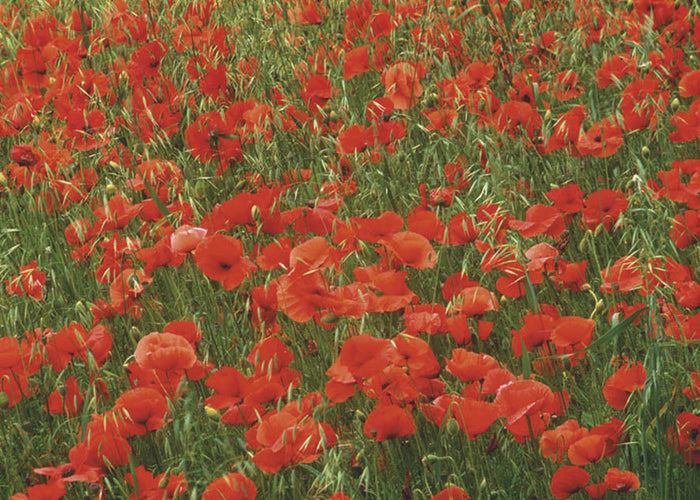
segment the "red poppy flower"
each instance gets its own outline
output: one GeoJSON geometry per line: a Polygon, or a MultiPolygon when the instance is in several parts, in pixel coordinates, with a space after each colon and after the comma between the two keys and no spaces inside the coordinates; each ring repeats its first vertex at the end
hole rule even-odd
{"type": "Polygon", "coordinates": [[[671,117],[668,121],[678,129],[670,133],[668,138],[673,142],[679,143],[700,140],[700,99],[696,99],[690,106],[688,112],[680,111],[671,117]]]}
{"type": "Polygon", "coordinates": [[[167,52],[167,48],[163,42],[156,40],[140,47],[133,52],[131,58],[127,67],[127,71],[133,80],[139,81],[145,78],[154,78],[160,76],[160,64],[167,52]]]}
{"type": "Polygon", "coordinates": [[[540,438],[540,448],[543,458],[550,458],[553,462],[560,463],[570,447],[580,439],[588,435],[588,430],[580,427],[577,421],[573,419],[569,419],[564,423],[552,430],[545,431],[540,438]]]}
{"type": "Polygon", "coordinates": [[[579,104],[560,116],[554,126],[553,133],[547,141],[545,149],[547,153],[565,148],[577,157],[579,150],[575,147],[579,140],[581,127],[586,115],[585,107],[579,104]]]}
{"type": "Polygon", "coordinates": [[[183,474],[174,474],[169,471],[155,476],[141,465],[135,469],[135,479],[130,472],[124,476],[124,480],[132,486],[138,485],[138,499],[133,493],[129,500],[160,500],[164,499],[169,500],[185,494],[188,486],[183,474]]]}
{"type": "Polygon", "coordinates": [[[527,137],[532,140],[539,133],[542,123],[542,119],[533,107],[529,103],[518,100],[509,100],[503,104],[496,114],[494,124],[497,130],[502,133],[507,133],[513,137],[517,137],[524,131],[527,137]]]}
{"type": "Polygon", "coordinates": [[[553,189],[544,194],[553,202],[555,207],[565,214],[574,214],[582,211],[584,207],[584,194],[578,184],[568,184],[558,188],[553,189]]]}
{"type": "Polygon", "coordinates": [[[584,469],[573,466],[564,466],[556,471],[553,476],[551,481],[550,490],[553,496],[560,499],[565,499],[569,497],[586,486],[590,480],[590,476],[584,469]]]}
{"type": "Polygon", "coordinates": [[[454,305],[453,309],[460,312],[468,317],[476,316],[480,316],[489,311],[497,311],[499,308],[498,301],[495,294],[484,288],[479,286],[470,286],[461,290],[458,298],[454,305]]]}
{"type": "Polygon", "coordinates": [[[319,270],[307,273],[301,272],[292,272],[281,276],[276,280],[277,288],[277,302],[281,311],[294,321],[299,322],[305,322],[313,318],[317,308],[323,308],[329,304],[330,294],[329,288],[323,275],[319,270]]]}
{"type": "Polygon", "coordinates": [[[603,394],[606,400],[611,407],[617,410],[623,410],[626,406],[632,393],[636,390],[643,390],[647,373],[641,362],[631,363],[618,369],[615,374],[608,378],[603,388],[603,394]]]}
{"type": "Polygon", "coordinates": [[[600,287],[601,293],[608,293],[619,292],[624,293],[641,288],[644,282],[639,261],[634,256],[626,256],[617,260],[610,268],[604,269],[601,273],[603,283],[600,287]]]}
{"type": "Polygon", "coordinates": [[[700,96],[700,69],[685,73],[678,83],[679,93],[681,97],[691,97],[700,96]]]}
{"type": "Polygon", "coordinates": [[[472,352],[461,348],[452,349],[452,359],[446,359],[446,364],[445,369],[464,382],[468,382],[479,381],[485,378],[486,374],[491,370],[499,367],[498,362],[492,357],[486,354],[472,352]]]}
{"type": "Polygon", "coordinates": [[[56,373],[61,372],[73,358],[79,358],[87,361],[86,353],[88,348],[86,341],[87,334],[85,328],[81,325],[77,323],[71,323],[55,333],[51,332],[46,335],[46,354],[47,360],[52,366],[56,373]]]}
{"type": "Polygon", "coordinates": [[[241,473],[233,472],[217,479],[210,483],[204,491],[202,495],[202,500],[252,500],[256,497],[257,489],[254,482],[241,473]]]}
{"type": "Polygon", "coordinates": [[[403,437],[409,435],[414,434],[417,429],[409,409],[394,405],[386,404],[379,404],[368,416],[365,422],[364,427],[365,435],[378,442],[382,442],[389,439],[403,437]]]}
{"type": "Polygon", "coordinates": [[[560,211],[556,207],[552,207],[536,204],[527,209],[525,222],[514,219],[509,219],[509,227],[520,232],[521,236],[525,238],[529,238],[544,234],[548,236],[555,237],[559,236],[565,231],[565,223],[560,211]]]}
{"type": "Polygon", "coordinates": [[[670,233],[670,238],[678,249],[683,249],[700,240],[700,211],[696,210],[687,210],[675,216],[674,217],[670,233]]]}
{"type": "Polygon", "coordinates": [[[595,326],[595,320],[574,316],[564,316],[556,319],[552,333],[552,339],[555,346],[563,348],[568,347],[575,349],[583,348],[591,344],[593,331],[595,326]]]}
{"type": "Polygon", "coordinates": [[[72,147],[80,151],[85,151],[95,149],[108,143],[109,139],[105,126],[106,117],[100,110],[93,110],[88,112],[77,108],[69,113],[64,131],[66,138],[73,138],[72,147]]]}
{"type": "Polygon", "coordinates": [[[622,114],[624,126],[627,131],[634,131],[656,126],[657,119],[657,115],[664,112],[669,98],[669,91],[659,92],[660,83],[656,78],[648,77],[643,80],[635,81],[631,83],[624,89],[620,106],[622,114]]]}
{"type": "Polygon", "coordinates": [[[28,264],[20,267],[19,275],[13,277],[9,280],[4,280],[8,295],[18,295],[20,296],[27,295],[38,301],[43,298],[43,290],[46,280],[46,273],[38,270],[36,261],[33,261],[28,264]]]}
{"type": "Polygon", "coordinates": [[[626,74],[633,74],[636,70],[636,58],[627,54],[615,54],[604,61],[600,69],[596,71],[599,87],[604,88],[617,82],[626,74]]]}
{"type": "Polygon", "coordinates": [[[511,330],[513,336],[512,343],[512,347],[516,357],[520,357],[522,354],[523,343],[527,351],[531,351],[543,344],[550,339],[555,325],[556,318],[548,314],[527,314],[523,316],[524,326],[519,330],[511,330]]]}
{"type": "Polygon", "coordinates": [[[68,455],[70,462],[54,467],[42,467],[33,469],[35,473],[44,475],[56,480],[61,484],[73,482],[77,482],[96,483],[100,481],[104,474],[103,470],[95,464],[89,463],[90,453],[85,443],[81,442],[71,448],[68,455]]]}
{"type": "Polygon", "coordinates": [[[242,149],[238,138],[234,137],[235,128],[222,119],[220,113],[216,111],[200,115],[185,131],[185,139],[191,154],[205,163],[215,158],[221,162],[217,173],[219,175],[225,171],[231,161],[237,162],[242,160],[242,149]]]}
{"type": "Polygon", "coordinates": [[[611,491],[622,492],[626,493],[638,490],[641,484],[639,478],[631,471],[622,471],[616,468],[609,468],[604,479],[604,483],[606,488],[611,491]]]}
{"type": "Polygon", "coordinates": [[[410,62],[403,61],[399,61],[387,68],[382,75],[381,80],[385,87],[386,95],[394,103],[394,109],[401,110],[406,110],[411,108],[417,103],[417,99],[422,95],[423,89],[420,83],[420,79],[425,75],[426,71],[422,63],[416,65],[410,62]]]}
{"type": "Polygon", "coordinates": [[[344,80],[346,81],[359,74],[369,71],[369,45],[364,45],[353,49],[345,53],[343,65],[344,80]]]}
{"type": "Polygon", "coordinates": [[[494,403],[472,399],[468,398],[461,398],[458,403],[450,406],[452,416],[456,421],[460,428],[471,440],[475,440],[477,435],[485,433],[499,417],[499,407],[494,403]]]}
{"type": "Polygon", "coordinates": [[[676,429],[669,428],[668,434],[672,444],[676,451],[682,454],[686,464],[691,465],[700,464],[700,417],[690,412],[683,412],[678,415],[676,419],[676,429]]]}
{"type": "Polygon", "coordinates": [[[134,355],[135,360],[141,367],[154,370],[170,371],[175,370],[185,370],[192,367],[195,363],[197,359],[193,346],[184,338],[178,335],[171,333],[151,332],[140,339],[135,350],[134,355]]]}
{"type": "Polygon", "coordinates": [[[368,145],[368,138],[371,138],[371,131],[360,125],[352,125],[338,135],[338,143],[336,147],[337,152],[344,155],[349,154],[356,154],[365,150],[368,145]]]}
{"type": "Polygon", "coordinates": [[[167,401],[161,393],[151,388],[136,388],[123,392],[114,403],[113,414],[121,436],[128,437],[139,435],[143,435],[151,431],[161,428],[164,424],[168,408],[167,401]]]}
{"type": "Polygon", "coordinates": [[[614,154],[622,145],[624,141],[622,129],[613,116],[592,125],[586,133],[580,135],[578,139],[577,146],[580,153],[584,156],[592,155],[596,157],[606,158],[614,154]]]}
{"type": "Polygon", "coordinates": [[[81,408],[84,401],[84,397],[79,388],[77,380],[73,375],[66,379],[65,386],[52,392],[48,397],[46,408],[49,413],[54,414],[64,414],[69,418],[77,416],[81,408]]]}
{"type": "Polygon", "coordinates": [[[552,95],[558,100],[564,102],[579,96],[583,90],[579,83],[578,75],[574,70],[569,70],[558,73],[555,77],[553,83],[550,87],[552,95]]]}
{"type": "Polygon", "coordinates": [[[330,80],[326,76],[318,74],[313,74],[306,82],[303,88],[300,92],[301,97],[307,105],[310,111],[316,113],[328,103],[334,93],[330,80]]]}
{"type": "Polygon", "coordinates": [[[569,460],[573,465],[584,466],[592,463],[596,463],[603,459],[606,455],[607,449],[607,440],[606,436],[597,434],[589,434],[575,441],[568,449],[568,456],[569,460]]]}
{"type": "Polygon", "coordinates": [[[628,202],[625,196],[620,192],[607,189],[603,189],[592,193],[585,199],[582,221],[593,232],[596,228],[601,222],[609,233],[620,215],[627,210],[628,202]]]}
{"type": "Polygon", "coordinates": [[[231,290],[239,286],[245,278],[255,270],[256,266],[251,261],[244,257],[244,251],[242,243],[236,238],[220,234],[214,234],[203,239],[197,246],[193,253],[195,262],[206,276],[215,281],[221,281],[224,289],[231,290]]]}
{"type": "Polygon", "coordinates": [[[470,498],[466,492],[462,489],[454,486],[453,487],[449,487],[442,490],[436,495],[430,498],[430,500],[470,500],[470,498]]]}
{"type": "Polygon", "coordinates": [[[499,408],[499,416],[507,419],[505,427],[509,429],[517,441],[522,443],[525,439],[538,437],[544,430],[552,413],[556,410],[557,401],[555,395],[547,385],[532,380],[516,380],[499,387],[494,402],[499,408]]]}
{"type": "Polygon", "coordinates": [[[434,268],[437,260],[437,256],[429,241],[422,235],[408,231],[395,233],[386,238],[382,238],[380,241],[384,247],[376,250],[384,255],[388,262],[397,267],[404,265],[418,269],[434,268]]]}

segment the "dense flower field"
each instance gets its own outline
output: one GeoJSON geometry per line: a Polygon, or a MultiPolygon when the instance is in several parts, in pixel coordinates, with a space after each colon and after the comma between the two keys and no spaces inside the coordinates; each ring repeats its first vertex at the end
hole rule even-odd
{"type": "Polygon", "coordinates": [[[666,0],[278,0],[266,1],[204,0],[8,0],[0,5],[0,467],[0,499],[413,499],[608,498],[679,499],[700,497],[700,279],[700,10],[690,2],[666,0]]]}

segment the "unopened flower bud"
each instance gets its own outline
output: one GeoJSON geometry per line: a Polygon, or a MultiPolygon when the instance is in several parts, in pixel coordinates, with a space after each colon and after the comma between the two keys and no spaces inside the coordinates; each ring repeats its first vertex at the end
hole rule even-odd
{"type": "Polygon", "coordinates": [[[7,409],[9,406],[9,395],[4,392],[0,392],[0,409],[7,409]]]}
{"type": "Polygon", "coordinates": [[[221,419],[221,415],[219,411],[210,406],[205,406],[205,413],[208,418],[215,421],[219,421],[221,419]]]}
{"type": "Polygon", "coordinates": [[[336,314],[330,313],[321,317],[321,322],[324,324],[333,324],[337,322],[340,319],[336,314]]]}
{"type": "Polygon", "coordinates": [[[674,113],[678,111],[680,108],[680,102],[678,98],[674,98],[671,102],[670,105],[671,109],[674,113]]]}
{"type": "Polygon", "coordinates": [[[259,223],[261,220],[261,213],[259,208],[257,205],[253,205],[250,210],[251,218],[255,221],[259,223]]]}
{"type": "Polygon", "coordinates": [[[169,474],[166,472],[160,480],[158,484],[158,488],[162,490],[163,490],[167,487],[169,480],[169,474]]]}
{"type": "Polygon", "coordinates": [[[447,423],[446,426],[448,434],[453,435],[459,434],[460,428],[458,423],[454,418],[450,418],[447,423]]]}
{"type": "Polygon", "coordinates": [[[106,185],[105,190],[106,194],[110,196],[114,195],[116,192],[116,186],[112,183],[110,181],[110,183],[106,185]]]}
{"type": "Polygon", "coordinates": [[[650,150],[647,146],[643,146],[641,149],[641,153],[643,157],[648,158],[650,155],[650,150]]]}

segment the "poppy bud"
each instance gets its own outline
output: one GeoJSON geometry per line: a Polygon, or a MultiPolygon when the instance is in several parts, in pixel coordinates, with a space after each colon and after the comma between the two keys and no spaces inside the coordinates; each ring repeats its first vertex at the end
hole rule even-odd
{"type": "Polygon", "coordinates": [[[460,430],[458,422],[453,418],[449,418],[451,419],[448,421],[446,426],[448,434],[452,435],[456,435],[459,431],[460,430]]]}
{"type": "Polygon", "coordinates": [[[677,112],[680,108],[680,102],[678,98],[674,98],[671,102],[670,107],[671,105],[671,109],[674,113],[677,112]]]}
{"type": "Polygon", "coordinates": [[[589,234],[592,234],[590,230],[589,229],[579,243],[578,247],[579,251],[583,254],[587,254],[591,251],[591,246],[589,234]]]}
{"type": "Polygon", "coordinates": [[[162,490],[166,488],[168,484],[169,480],[169,474],[167,471],[160,480],[158,484],[158,488],[162,490]]]}
{"type": "Polygon", "coordinates": [[[9,406],[9,396],[4,392],[0,392],[0,409],[7,409],[9,406]]]}
{"type": "Polygon", "coordinates": [[[421,459],[422,464],[424,465],[428,465],[432,463],[440,461],[443,458],[433,454],[428,454],[421,459]]]}
{"type": "Polygon", "coordinates": [[[257,205],[253,205],[251,208],[250,212],[252,219],[256,221],[256,222],[260,222],[261,218],[261,215],[259,207],[257,205]]]}
{"type": "Polygon", "coordinates": [[[7,187],[8,184],[6,175],[4,173],[0,172],[0,186],[7,187]]]}
{"type": "Polygon", "coordinates": [[[81,314],[87,311],[86,310],[84,303],[81,301],[79,300],[75,303],[74,308],[74,309],[77,314],[81,314]]]}
{"type": "Polygon", "coordinates": [[[479,111],[484,111],[486,104],[485,100],[483,98],[481,99],[480,99],[477,106],[479,111]]]}
{"type": "Polygon", "coordinates": [[[105,187],[105,191],[107,195],[111,196],[115,194],[116,192],[116,186],[112,183],[111,182],[105,187]]]}
{"type": "Polygon", "coordinates": [[[604,230],[605,232],[605,227],[603,223],[602,223],[598,225],[595,230],[594,235],[597,238],[601,235],[604,230]]]}
{"type": "Polygon", "coordinates": [[[550,109],[547,109],[544,116],[544,121],[548,121],[552,118],[552,114],[550,109]]]}
{"type": "Polygon", "coordinates": [[[221,417],[221,415],[219,411],[210,406],[205,406],[205,413],[208,418],[215,421],[219,421],[221,417]]]}
{"type": "Polygon", "coordinates": [[[628,10],[632,10],[634,7],[634,0],[628,0],[626,6],[628,10]]]}
{"type": "Polygon", "coordinates": [[[643,146],[641,149],[641,153],[643,157],[648,158],[650,155],[650,150],[647,146],[643,146]]]}
{"type": "Polygon", "coordinates": [[[332,122],[334,122],[338,121],[339,117],[338,113],[335,110],[331,110],[328,116],[329,116],[329,120],[332,122]]]}
{"type": "Polygon", "coordinates": [[[206,188],[205,184],[202,180],[198,180],[195,184],[194,189],[194,197],[199,200],[205,198],[206,194],[206,188]]]}
{"type": "Polygon", "coordinates": [[[587,292],[592,290],[592,288],[590,284],[588,283],[584,283],[581,287],[581,291],[587,292]]]}
{"type": "Polygon", "coordinates": [[[321,322],[324,324],[333,324],[337,322],[340,318],[336,315],[332,313],[325,315],[321,318],[321,322]]]}

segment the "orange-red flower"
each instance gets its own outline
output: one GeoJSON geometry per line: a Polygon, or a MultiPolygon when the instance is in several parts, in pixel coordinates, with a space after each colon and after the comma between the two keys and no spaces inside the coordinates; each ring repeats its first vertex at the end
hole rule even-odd
{"type": "Polygon", "coordinates": [[[220,234],[214,234],[203,239],[193,252],[195,262],[206,276],[215,281],[221,281],[226,290],[231,290],[239,286],[245,278],[255,270],[256,266],[251,261],[244,257],[244,251],[242,243],[236,238],[220,234]]]}
{"type": "Polygon", "coordinates": [[[403,61],[399,61],[387,68],[382,75],[381,80],[385,87],[386,95],[390,98],[394,105],[394,109],[401,110],[411,109],[416,103],[418,98],[422,95],[423,89],[420,83],[420,79],[425,75],[425,69],[422,63],[416,65],[410,62],[403,61]]]}
{"type": "Polygon", "coordinates": [[[633,391],[645,389],[644,388],[647,373],[640,361],[633,364],[630,363],[618,369],[615,374],[608,378],[603,388],[603,394],[606,400],[611,407],[617,410],[623,410],[626,406],[633,391]]]}
{"type": "Polygon", "coordinates": [[[553,496],[560,499],[565,499],[582,489],[590,482],[590,476],[584,469],[573,466],[564,466],[556,471],[553,476],[551,481],[550,490],[553,496]]]}
{"type": "Polygon", "coordinates": [[[241,473],[233,472],[217,479],[210,483],[204,491],[202,495],[202,500],[253,500],[257,494],[257,489],[254,482],[241,473]]]}

